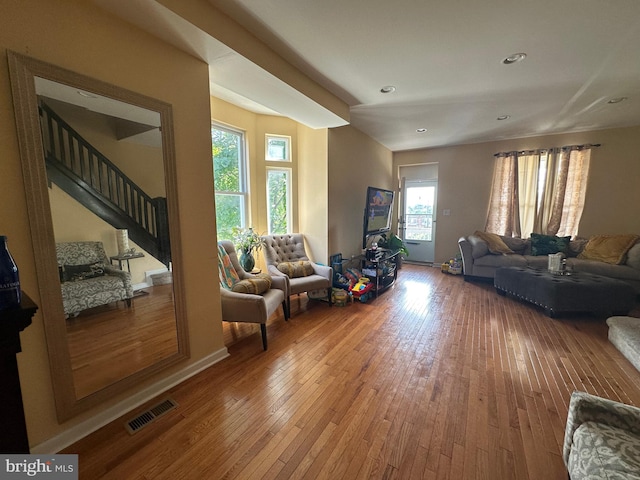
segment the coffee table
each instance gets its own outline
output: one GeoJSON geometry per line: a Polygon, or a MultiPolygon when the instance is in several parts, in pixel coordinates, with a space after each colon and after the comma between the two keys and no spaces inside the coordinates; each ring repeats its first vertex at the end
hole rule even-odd
{"type": "Polygon", "coordinates": [[[567,313],[579,313],[586,312],[607,315],[623,315],[629,312],[635,305],[636,296],[635,291],[630,285],[623,281],[584,272],[575,272],[570,275],[560,275],[551,273],[546,270],[524,267],[504,267],[496,270],[494,281],[494,285],[498,293],[504,295],[508,294],[543,308],[548,316],[552,317],[567,313]]]}

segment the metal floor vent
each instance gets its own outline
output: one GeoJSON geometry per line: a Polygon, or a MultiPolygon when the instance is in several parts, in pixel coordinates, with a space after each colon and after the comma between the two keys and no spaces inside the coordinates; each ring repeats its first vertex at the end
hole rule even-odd
{"type": "Polygon", "coordinates": [[[137,432],[145,426],[151,423],[156,419],[176,408],[179,405],[173,399],[167,398],[158,404],[152,407],[148,410],[142,413],[133,419],[126,422],[125,424],[125,428],[130,435],[132,435],[137,432]]]}

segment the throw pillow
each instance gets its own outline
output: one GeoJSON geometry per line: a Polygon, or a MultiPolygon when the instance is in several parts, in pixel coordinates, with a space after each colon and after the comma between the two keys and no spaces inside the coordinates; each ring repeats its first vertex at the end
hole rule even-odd
{"type": "Polygon", "coordinates": [[[63,281],[75,281],[98,277],[104,275],[104,265],[99,263],[94,264],[78,265],[63,265],[63,281]]]}
{"type": "Polygon", "coordinates": [[[569,242],[569,247],[566,253],[568,257],[577,257],[581,253],[588,242],[588,238],[576,238],[569,242]]]}
{"type": "Polygon", "coordinates": [[[591,238],[578,258],[600,261],[611,264],[617,265],[623,263],[627,253],[638,240],[640,236],[633,234],[625,234],[621,235],[597,235],[591,238]]]}
{"type": "Polygon", "coordinates": [[[493,233],[476,231],[473,235],[479,237],[487,243],[489,252],[493,254],[513,254],[514,252],[507,246],[499,235],[493,233]]]}
{"type": "Polygon", "coordinates": [[[551,235],[547,235],[532,233],[531,236],[531,254],[534,256],[539,256],[560,253],[566,253],[568,249],[571,236],[563,237],[559,237],[551,235]]]}
{"type": "Polygon", "coordinates": [[[218,264],[220,284],[228,290],[231,290],[234,284],[240,281],[240,278],[232,264],[228,254],[224,248],[218,243],[218,264]]]}
{"type": "Polygon", "coordinates": [[[314,272],[312,264],[308,261],[296,261],[294,262],[283,262],[277,265],[277,269],[291,278],[295,278],[307,276],[311,275],[314,272]]]}
{"type": "Polygon", "coordinates": [[[501,236],[501,238],[508,248],[510,248],[514,253],[522,255],[525,251],[529,244],[529,241],[525,239],[514,237],[501,236]]]}
{"type": "Polygon", "coordinates": [[[628,251],[627,256],[627,265],[640,271],[640,242],[638,242],[628,251]]]}
{"type": "Polygon", "coordinates": [[[252,294],[261,294],[270,289],[272,282],[271,276],[265,273],[259,273],[249,278],[236,282],[231,289],[234,292],[252,294]]]}

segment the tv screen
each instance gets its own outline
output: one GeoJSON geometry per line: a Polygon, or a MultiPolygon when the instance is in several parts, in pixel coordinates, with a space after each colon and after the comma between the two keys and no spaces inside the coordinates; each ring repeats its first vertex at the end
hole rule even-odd
{"type": "Polygon", "coordinates": [[[365,237],[370,235],[388,232],[391,228],[391,224],[393,208],[394,192],[376,187],[368,187],[365,207],[364,230],[365,237]]]}

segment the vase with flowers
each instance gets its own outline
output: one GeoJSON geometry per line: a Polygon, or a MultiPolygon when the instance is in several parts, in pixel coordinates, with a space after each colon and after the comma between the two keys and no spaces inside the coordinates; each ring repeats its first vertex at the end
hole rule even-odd
{"type": "Polygon", "coordinates": [[[253,228],[239,228],[237,227],[233,229],[234,243],[236,250],[240,251],[239,263],[246,272],[251,272],[255,266],[255,259],[254,254],[263,247],[263,242],[259,235],[253,231],[253,228]]]}

